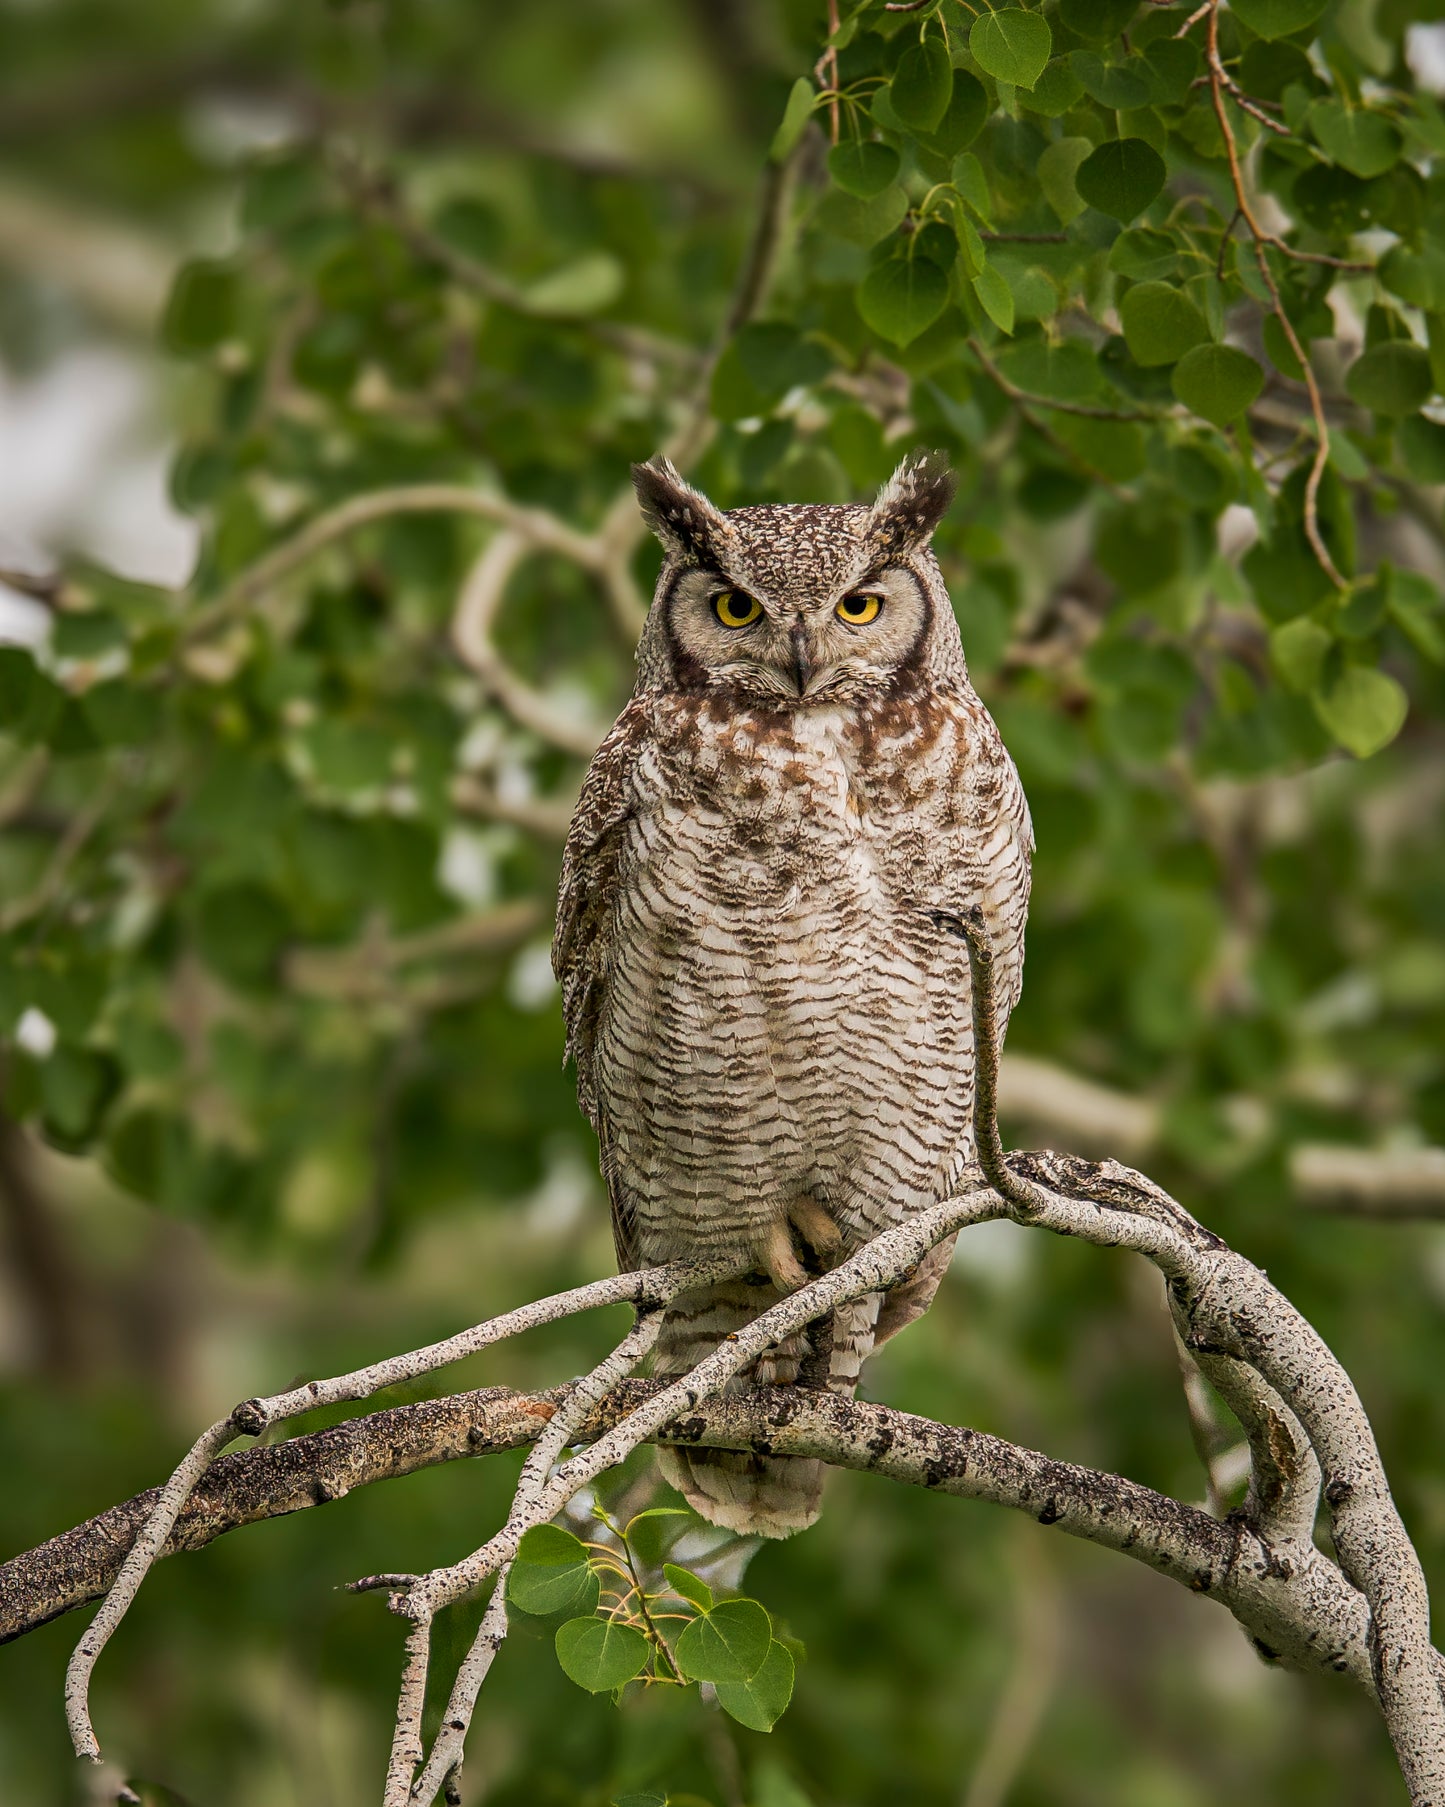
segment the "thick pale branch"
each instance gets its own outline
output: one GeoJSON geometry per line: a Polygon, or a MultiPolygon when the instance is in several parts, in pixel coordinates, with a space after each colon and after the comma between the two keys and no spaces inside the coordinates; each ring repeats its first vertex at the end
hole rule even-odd
{"type": "MultiPolygon", "coordinates": [[[[1335,1566],[1317,1552],[1291,1567],[1248,1526],[1219,1519],[1118,1476],[1064,1463],[982,1432],[803,1388],[757,1388],[750,1393],[702,1402],[658,1427],[654,1442],[806,1456],[907,1484],[1009,1507],[1078,1538],[1115,1550],[1225,1605],[1269,1655],[1318,1672],[1347,1672],[1369,1691],[1368,1608],[1335,1566]]],[[[334,1427],[220,1458],[188,1500],[161,1554],[197,1550],[235,1528],[333,1502],[368,1485],[442,1463],[529,1447],[551,1423],[567,1388],[531,1395],[495,1387],[388,1409],[334,1427]]],[[[153,1488],[0,1567],[0,1641],[10,1640],[103,1593],[161,1491],[153,1488]]],[[[599,1438],[661,1392],[663,1382],[634,1380],[613,1388],[575,1431],[578,1442],[599,1438]]]]}

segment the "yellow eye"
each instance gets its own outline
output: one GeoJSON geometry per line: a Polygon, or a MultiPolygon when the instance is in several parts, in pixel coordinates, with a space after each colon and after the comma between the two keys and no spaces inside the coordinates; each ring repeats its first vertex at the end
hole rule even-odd
{"type": "Polygon", "coordinates": [[[837,604],[835,612],[838,618],[847,624],[860,626],[869,624],[878,618],[883,606],[883,596],[873,593],[861,593],[847,596],[837,604]]]}
{"type": "Polygon", "coordinates": [[[739,629],[747,626],[758,620],[763,612],[760,604],[752,597],[741,591],[725,591],[713,597],[712,606],[715,616],[722,625],[730,629],[739,629]]]}

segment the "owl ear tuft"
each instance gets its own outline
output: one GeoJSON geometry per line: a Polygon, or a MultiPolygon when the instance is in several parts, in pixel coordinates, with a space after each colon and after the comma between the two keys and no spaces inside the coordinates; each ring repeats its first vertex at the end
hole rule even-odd
{"type": "Polygon", "coordinates": [[[644,464],[633,464],[631,473],[644,520],[672,558],[685,563],[721,566],[728,532],[724,515],[699,491],[686,482],[666,457],[659,454],[644,464]]]}
{"type": "Polygon", "coordinates": [[[882,550],[901,555],[926,544],[953,500],[958,482],[943,453],[923,450],[906,457],[876,498],[869,521],[869,534],[882,550]]]}

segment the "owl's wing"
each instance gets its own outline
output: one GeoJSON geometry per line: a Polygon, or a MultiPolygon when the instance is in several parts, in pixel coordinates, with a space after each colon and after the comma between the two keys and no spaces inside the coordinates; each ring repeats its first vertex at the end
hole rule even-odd
{"type": "Polygon", "coordinates": [[[980,705],[970,730],[971,752],[963,767],[961,794],[955,798],[954,825],[943,834],[938,851],[949,867],[942,884],[954,902],[952,907],[978,905],[982,910],[994,950],[1002,1031],[1022,992],[1024,937],[1031,883],[1031,864],[1035,844],[1031,817],[1018,773],[993,723],[980,705]]]}
{"type": "Polygon", "coordinates": [[[561,988],[566,1041],[564,1058],[576,1062],[579,1101],[598,1135],[603,1176],[608,1185],[619,1268],[625,1272],[637,1266],[634,1228],[616,1176],[605,1104],[595,1083],[594,1051],[597,1025],[607,975],[614,903],[619,881],[619,851],[636,802],[633,781],[637,748],[647,726],[643,705],[635,701],[622,714],[599,746],[586,775],[564,848],[551,963],[561,988]]]}

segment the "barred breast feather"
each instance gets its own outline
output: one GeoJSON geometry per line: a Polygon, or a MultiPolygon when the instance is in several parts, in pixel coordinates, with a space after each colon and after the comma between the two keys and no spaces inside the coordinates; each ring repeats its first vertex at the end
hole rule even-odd
{"type": "MultiPolygon", "coordinates": [[[[945,695],[899,710],[732,713],[713,698],[640,697],[622,717],[595,760],[567,847],[556,945],[569,1040],[583,1098],[599,1134],[621,1261],[629,1267],[719,1251],[745,1258],[799,1197],[823,1207],[851,1248],[950,1192],[971,1149],[973,1053],[966,951],[935,919],[980,902],[994,934],[1007,1003],[1019,992],[1030,839],[1020,787],[981,704],[945,695]]],[[[680,1300],[663,1352],[668,1371],[682,1371],[777,1296],[770,1286],[715,1288],[705,1300],[680,1300]]],[[[838,1381],[856,1382],[878,1300],[833,1327],[838,1381]]],[[[801,1345],[781,1352],[764,1378],[795,1380],[807,1353],[801,1345]]]]}

